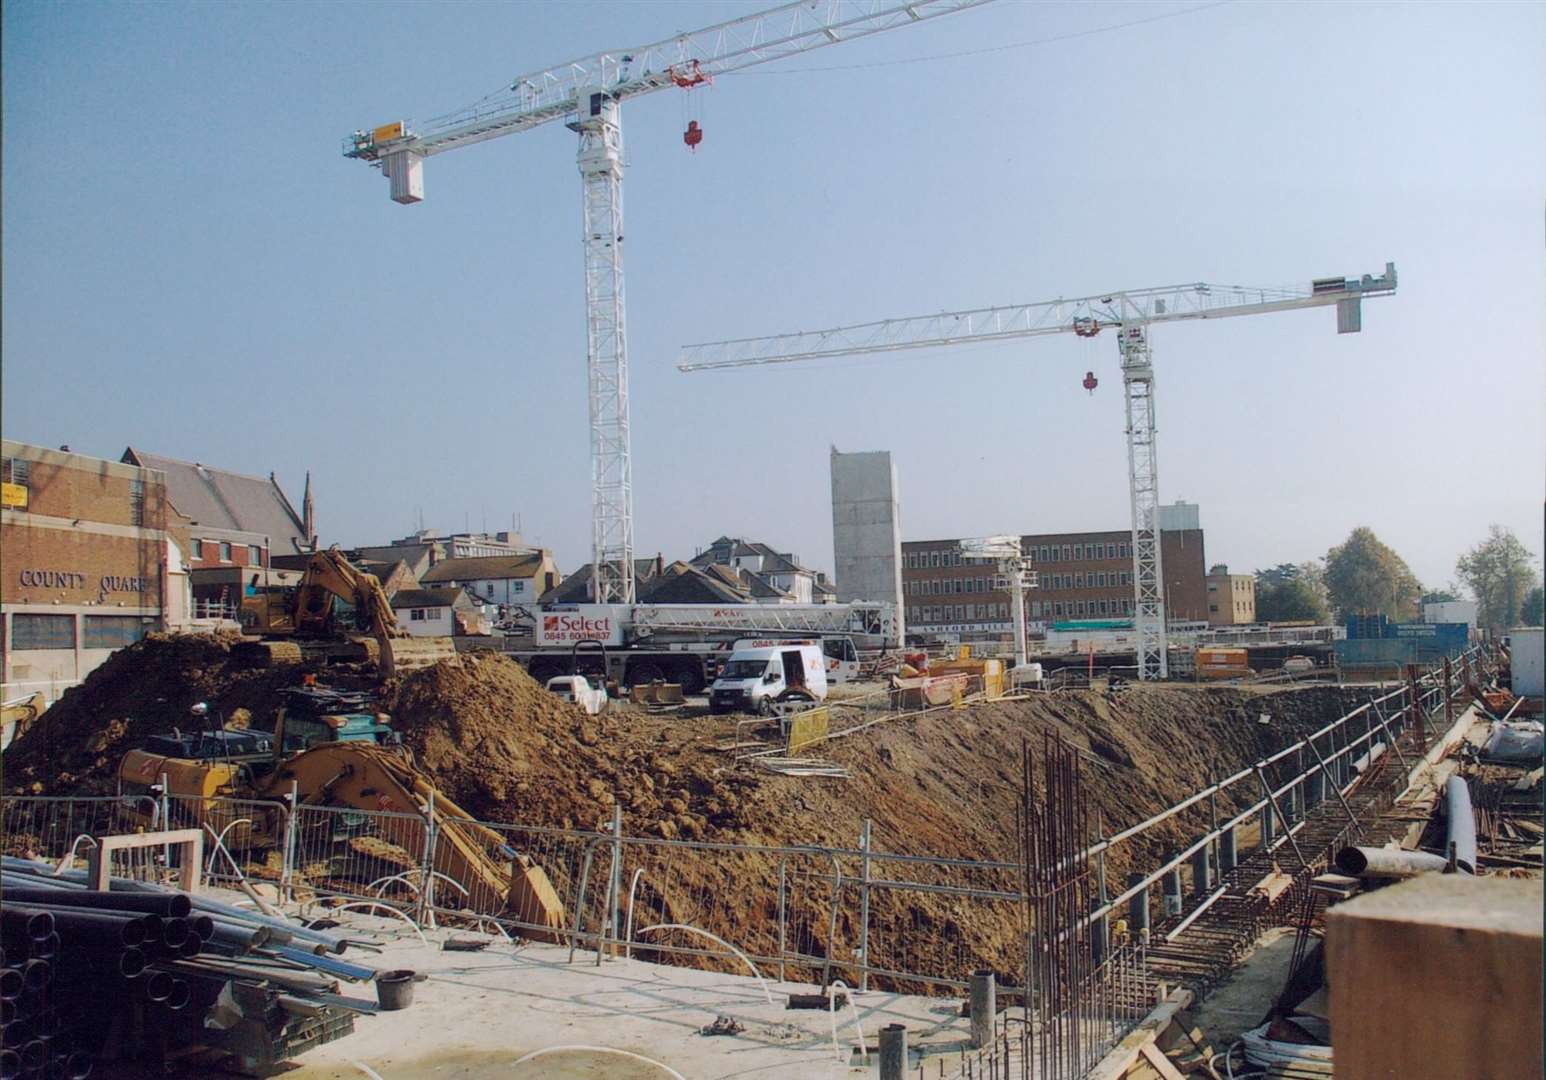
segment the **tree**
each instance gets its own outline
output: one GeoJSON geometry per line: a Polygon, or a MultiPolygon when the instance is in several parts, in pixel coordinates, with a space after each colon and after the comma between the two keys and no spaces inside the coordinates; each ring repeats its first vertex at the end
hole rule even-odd
{"type": "Polygon", "coordinates": [[[1328,551],[1325,561],[1325,581],[1331,604],[1342,618],[1350,614],[1383,614],[1398,621],[1415,617],[1422,588],[1411,569],[1397,553],[1386,545],[1368,527],[1358,527],[1352,531],[1346,541],[1328,551]]]}
{"type": "Polygon", "coordinates": [[[1546,591],[1538,584],[1526,596],[1519,613],[1519,624],[1527,626],[1540,626],[1546,623],[1546,591]]]}
{"type": "Polygon", "coordinates": [[[1310,621],[1323,624],[1330,619],[1320,567],[1315,561],[1302,564],[1284,564],[1256,572],[1256,614],[1259,622],[1310,621]]]}
{"type": "Polygon", "coordinates": [[[1431,590],[1424,592],[1421,598],[1421,604],[1458,602],[1461,598],[1454,583],[1444,588],[1431,590]]]}
{"type": "Polygon", "coordinates": [[[1532,555],[1510,530],[1493,523],[1489,528],[1488,538],[1460,557],[1456,565],[1457,574],[1475,596],[1478,603],[1478,623],[1494,634],[1506,630],[1520,613],[1522,601],[1540,582],[1532,563],[1532,555]]]}

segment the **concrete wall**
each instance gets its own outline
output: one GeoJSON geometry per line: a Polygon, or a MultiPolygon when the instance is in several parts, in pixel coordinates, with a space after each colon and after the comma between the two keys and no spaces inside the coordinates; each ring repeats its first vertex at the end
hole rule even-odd
{"type": "Polygon", "coordinates": [[[1546,695],[1546,673],[1542,671],[1546,664],[1546,660],[1543,656],[1543,628],[1515,628],[1510,630],[1512,689],[1516,695],[1540,698],[1546,695]]]}
{"type": "Polygon", "coordinates": [[[889,451],[842,453],[832,448],[831,459],[835,585],[839,602],[861,600],[896,604],[899,637],[905,641],[904,612],[901,583],[900,511],[896,473],[889,451]]]}

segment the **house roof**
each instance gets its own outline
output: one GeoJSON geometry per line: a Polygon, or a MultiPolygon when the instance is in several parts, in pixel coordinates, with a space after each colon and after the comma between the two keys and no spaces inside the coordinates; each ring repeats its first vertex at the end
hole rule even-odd
{"type": "Polygon", "coordinates": [[[742,575],[750,595],[754,598],[788,598],[791,594],[773,585],[764,576],[748,571],[743,571],[742,575]]]}
{"type": "Polygon", "coordinates": [[[453,607],[466,595],[463,589],[456,587],[435,589],[403,589],[395,594],[390,601],[392,609],[401,609],[431,607],[453,607]]]}
{"type": "Polygon", "coordinates": [[[745,587],[738,583],[733,585],[718,575],[712,575],[687,563],[678,561],[667,565],[661,573],[638,585],[638,601],[642,604],[671,603],[712,603],[733,604],[746,603],[749,597],[745,587]]]}
{"type": "Polygon", "coordinates": [[[806,573],[814,575],[813,571],[799,565],[790,554],[779,552],[765,543],[721,536],[691,560],[692,565],[704,570],[715,564],[728,563],[730,559],[758,557],[762,560],[759,569],[760,573],[806,573]]]}
{"type": "MultiPolygon", "coordinates": [[[[592,563],[586,563],[562,579],[560,583],[539,597],[539,602],[545,604],[581,604],[590,602],[590,582],[592,571],[592,563]]],[[[643,584],[654,577],[663,568],[660,556],[634,559],[636,588],[642,588],[643,584]]]]}
{"type": "Polygon", "coordinates": [[[541,572],[544,560],[542,555],[524,554],[518,555],[456,558],[444,560],[423,574],[420,579],[423,584],[457,581],[514,579],[529,579],[541,572]]]}
{"type": "Polygon", "coordinates": [[[168,495],[173,506],[197,525],[208,528],[257,534],[267,536],[271,552],[277,554],[304,552],[310,549],[303,522],[272,476],[264,479],[143,452],[130,446],[121,458],[124,462],[162,471],[166,474],[168,495]]]}

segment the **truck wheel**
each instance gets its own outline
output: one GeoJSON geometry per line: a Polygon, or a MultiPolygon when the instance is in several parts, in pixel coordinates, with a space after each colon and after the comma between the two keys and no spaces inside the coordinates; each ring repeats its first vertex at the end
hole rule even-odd
{"type": "Polygon", "coordinates": [[[684,695],[695,695],[701,693],[706,685],[700,664],[693,663],[679,665],[671,674],[674,679],[681,687],[684,695]]]}
{"type": "Polygon", "coordinates": [[[654,681],[664,681],[664,675],[660,666],[653,662],[641,662],[629,665],[627,672],[627,682],[629,686],[638,686],[645,685],[654,681]]]}

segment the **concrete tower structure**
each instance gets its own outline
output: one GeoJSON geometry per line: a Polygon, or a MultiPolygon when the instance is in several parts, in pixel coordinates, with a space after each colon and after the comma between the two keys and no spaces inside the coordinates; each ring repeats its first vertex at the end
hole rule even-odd
{"type": "Polygon", "coordinates": [[[902,601],[900,519],[897,478],[889,451],[843,453],[831,448],[831,472],[835,581],[839,602],[856,601],[888,602],[896,606],[899,641],[905,641],[904,609],[902,601]]]}

